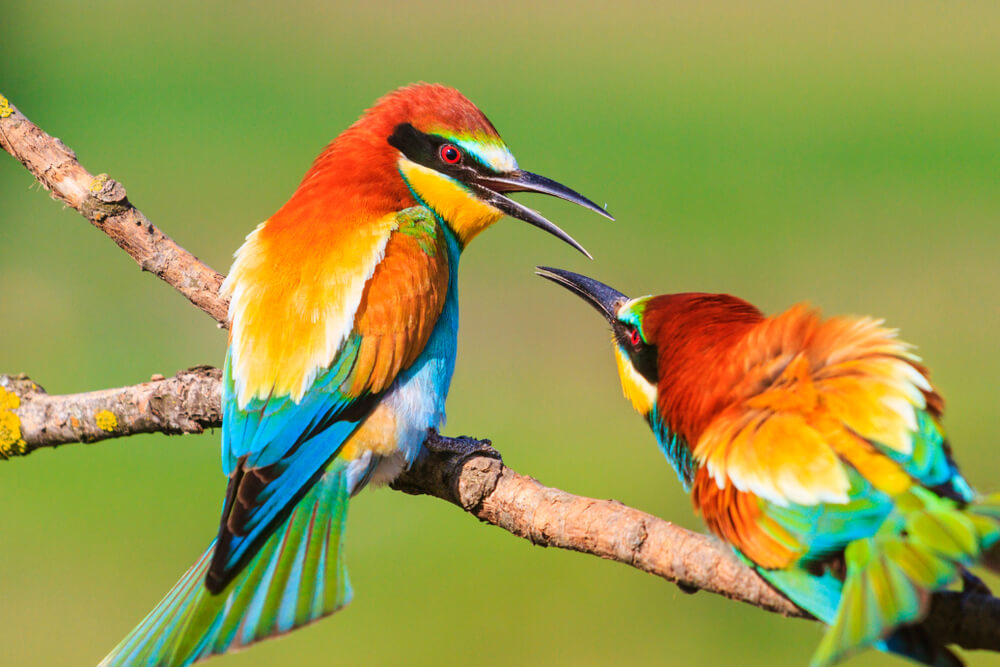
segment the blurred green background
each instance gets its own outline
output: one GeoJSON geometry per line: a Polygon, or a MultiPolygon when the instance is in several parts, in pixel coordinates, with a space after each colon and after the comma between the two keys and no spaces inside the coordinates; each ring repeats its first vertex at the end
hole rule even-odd
{"type": "MultiPolygon", "coordinates": [[[[556,200],[524,197],[594,252],[593,264],[521,222],[505,220],[472,245],[463,260],[460,350],[445,432],[490,437],[514,469],[575,493],[621,501],[695,529],[701,526],[645,427],[621,397],[602,321],[576,299],[531,274],[536,263],[581,270],[630,293],[696,290],[734,292],[773,312],[808,298],[831,313],[878,313],[916,342],[950,404],[946,423],[967,476],[982,489],[1000,489],[997,332],[1000,326],[1000,7],[994,3],[713,3],[711,7],[668,3],[372,3],[351,9],[330,3],[117,3],[92,1],[6,4],[0,90],[31,119],[75,149],[86,168],[122,180],[131,198],[163,231],[223,272],[244,235],[283,204],[318,151],[382,93],[413,80],[441,81],[460,88],[491,117],[524,167],[566,182],[612,210],[615,224],[556,200]]],[[[352,605],[332,619],[217,662],[231,665],[388,663],[746,665],[804,664],[821,635],[819,626],[776,616],[703,593],[693,596],[631,568],[582,555],[536,548],[439,501],[382,490],[362,494],[351,508],[348,561],[356,594],[352,605]]],[[[47,451],[0,465],[0,636],[5,664],[94,664],[157,602],[213,535],[225,482],[219,472],[217,432],[198,437],[141,437],[47,451]]],[[[53,394],[135,383],[196,364],[222,364],[226,334],[169,288],[149,275],[74,212],[49,199],[14,160],[0,155],[0,372],[27,372],[53,394]]],[[[902,664],[868,652],[851,665],[902,664]]],[[[967,654],[970,665],[995,664],[995,655],[967,654]]]]}

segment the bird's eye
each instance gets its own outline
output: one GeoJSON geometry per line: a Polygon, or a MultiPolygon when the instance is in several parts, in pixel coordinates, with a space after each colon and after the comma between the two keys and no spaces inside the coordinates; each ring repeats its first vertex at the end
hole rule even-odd
{"type": "Polygon", "coordinates": [[[458,148],[451,144],[445,144],[440,147],[439,153],[442,160],[443,161],[448,164],[456,164],[461,160],[462,154],[458,148]]]}
{"type": "Polygon", "coordinates": [[[633,347],[638,347],[642,341],[638,328],[632,328],[630,335],[630,342],[633,347]]]}

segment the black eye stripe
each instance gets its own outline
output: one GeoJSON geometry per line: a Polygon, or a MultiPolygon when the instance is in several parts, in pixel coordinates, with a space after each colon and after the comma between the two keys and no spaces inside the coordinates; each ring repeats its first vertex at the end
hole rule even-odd
{"type": "Polygon", "coordinates": [[[471,152],[463,149],[447,139],[438,135],[423,133],[408,123],[402,123],[396,127],[388,139],[388,143],[400,151],[410,160],[416,163],[454,177],[465,182],[470,181],[474,174],[493,175],[497,172],[482,162],[478,156],[471,152]],[[453,147],[459,152],[459,159],[454,162],[446,161],[440,152],[447,144],[453,147]]]}
{"type": "Polygon", "coordinates": [[[630,324],[619,321],[613,327],[614,336],[617,342],[628,355],[633,366],[646,380],[655,385],[657,381],[657,363],[655,346],[644,342],[638,328],[630,324]]]}

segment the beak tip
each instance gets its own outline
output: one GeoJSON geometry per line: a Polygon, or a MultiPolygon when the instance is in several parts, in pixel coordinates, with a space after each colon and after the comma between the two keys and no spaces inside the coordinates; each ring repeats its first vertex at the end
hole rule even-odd
{"type": "Polygon", "coordinates": [[[589,251],[580,244],[573,239],[571,239],[569,243],[572,247],[576,249],[588,259],[593,261],[593,257],[589,251]]]}
{"type": "Polygon", "coordinates": [[[535,275],[542,277],[549,278],[553,273],[553,269],[549,267],[543,266],[535,266],[535,275]]]}
{"type": "Polygon", "coordinates": [[[618,309],[628,298],[623,294],[604,284],[585,276],[564,270],[541,266],[536,266],[535,274],[557,284],[558,284],[581,297],[597,310],[611,323],[615,320],[618,309]]]}

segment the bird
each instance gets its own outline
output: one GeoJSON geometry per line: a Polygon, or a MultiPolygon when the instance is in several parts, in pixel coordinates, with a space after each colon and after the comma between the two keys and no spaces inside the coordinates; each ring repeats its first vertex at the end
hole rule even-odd
{"type": "Polygon", "coordinates": [[[1000,494],[978,495],[958,469],[941,423],[944,403],[914,349],[877,318],[853,316],[824,317],[809,304],[798,304],[775,316],[766,316],[752,304],[728,294],[684,293],[632,298],[591,278],[565,270],[539,266],[537,273],[583,298],[611,324],[613,353],[625,397],[648,423],[657,442],[708,528],[775,589],[828,626],[810,664],[825,667],[869,645],[935,667],[961,665],[960,660],[922,627],[932,593],[959,581],[968,586],[985,585],[966,569],[978,561],[995,571],[997,561],[986,551],[1000,540],[1000,494]]]}
{"type": "Polygon", "coordinates": [[[223,373],[221,446],[223,471],[228,479],[217,536],[163,600],[104,658],[103,665],[184,665],[290,631],[341,609],[353,596],[344,563],[344,529],[349,499],[366,485],[389,483],[414,461],[429,430],[445,419],[445,402],[455,363],[458,324],[457,271],[460,253],[472,239],[507,214],[548,232],[589,256],[582,246],[544,216],[506,196],[513,192],[536,192],[562,198],[611,218],[603,208],[555,181],[522,169],[485,114],[455,88],[420,82],[386,94],[319,154],[288,202],[247,236],[220,291],[229,298],[229,341],[223,373]]]}

